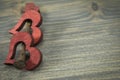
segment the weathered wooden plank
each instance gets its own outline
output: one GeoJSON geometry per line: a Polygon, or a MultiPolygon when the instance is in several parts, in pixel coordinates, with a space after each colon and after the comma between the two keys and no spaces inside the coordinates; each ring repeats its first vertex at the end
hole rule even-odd
{"type": "Polygon", "coordinates": [[[0,11],[0,46],[1,55],[0,60],[0,80],[51,80],[103,80],[107,79],[108,80],[119,80],[120,78],[120,44],[120,22],[119,24],[120,18],[120,0],[103,0],[105,1],[97,0],[83,0],[85,1],[77,0],[37,0],[31,1],[38,5],[42,14],[43,18],[43,23],[41,27],[40,27],[44,33],[44,37],[42,43],[41,43],[36,47],[38,48],[42,51],[43,55],[43,61],[41,65],[36,70],[32,71],[21,71],[9,66],[3,65],[2,61],[3,62],[8,52],[9,44],[11,36],[8,32],[8,30],[12,28],[17,22],[21,15],[21,11],[26,2],[30,2],[28,0],[24,1],[25,0],[17,0],[19,1],[13,0],[1,0],[0,11]]]}

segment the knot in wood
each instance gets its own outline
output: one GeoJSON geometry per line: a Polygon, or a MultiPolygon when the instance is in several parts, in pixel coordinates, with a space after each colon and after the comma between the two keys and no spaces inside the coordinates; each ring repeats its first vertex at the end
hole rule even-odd
{"type": "Polygon", "coordinates": [[[99,8],[97,3],[93,2],[92,3],[92,9],[95,11],[97,11],[99,8]]]}

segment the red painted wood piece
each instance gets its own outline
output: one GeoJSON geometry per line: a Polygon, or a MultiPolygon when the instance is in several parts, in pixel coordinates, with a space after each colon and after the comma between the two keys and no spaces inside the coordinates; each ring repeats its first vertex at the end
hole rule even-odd
{"type": "Polygon", "coordinates": [[[10,44],[9,51],[9,53],[5,61],[5,64],[14,64],[15,61],[14,56],[15,58],[16,47],[20,42],[21,44],[21,42],[25,44],[26,48],[26,49],[29,53],[30,54],[30,58],[26,61],[26,67],[24,67],[28,70],[31,70],[35,68],[41,63],[42,59],[42,55],[40,51],[36,48],[32,46],[32,37],[29,33],[25,32],[20,32],[16,34],[12,37],[10,44]]]}
{"type": "Polygon", "coordinates": [[[18,22],[14,27],[14,28],[9,31],[11,34],[15,34],[19,32],[19,30],[22,26],[23,22],[29,19],[30,20],[32,21],[32,26],[31,24],[32,31],[32,35],[34,44],[37,44],[42,38],[42,33],[40,29],[38,28],[40,23],[42,22],[41,16],[40,13],[34,10],[29,10],[25,12],[22,16],[18,22]]]}
{"type": "Polygon", "coordinates": [[[25,12],[22,16],[18,22],[14,27],[14,28],[9,31],[12,35],[13,33],[13,36],[11,40],[9,48],[9,52],[5,61],[5,64],[11,64],[13,65],[15,61],[14,57],[15,59],[16,49],[17,45],[22,42],[23,43],[25,44],[26,48],[26,49],[29,53],[30,54],[30,58],[26,61],[26,65],[25,69],[30,70],[34,69],[35,68],[41,63],[42,59],[42,55],[40,51],[36,48],[33,46],[36,44],[42,39],[42,31],[38,28],[40,24],[42,21],[41,16],[39,12],[39,8],[34,5],[33,3],[28,3],[30,4],[27,4],[25,8],[25,12]],[[20,32],[20,28],[21,30],[23,23],[27,20],[31,20],[32,22],[31,28],[32,30],[32,35],[29,34],[31,33],[24,32],[20,32]]]}

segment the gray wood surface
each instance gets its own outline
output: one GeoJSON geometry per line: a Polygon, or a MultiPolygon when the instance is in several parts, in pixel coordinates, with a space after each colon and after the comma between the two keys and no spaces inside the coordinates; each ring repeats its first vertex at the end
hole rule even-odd
{"type": "Polygon", "coordinates": [[[0,80],[120,80],[120,0],[30,0],[32,1],[26,0],[0,0],[0,80]],[[21,11],[27,2],[33,2],[37,5],[39,6],[43,18],[43,22],[40,28],[43,32],[44,36],[43,41],[37,46],[41,51],[43,55],[43,61],[41,65],[39,67],[32,71],[19,70],[15,68],[12,66],[7,66],[3,64],[4,61],[8,53],[9,48],[9,44],[11,36],[8,32],[17,22],[19,19],[21,15],[21,11]]]}

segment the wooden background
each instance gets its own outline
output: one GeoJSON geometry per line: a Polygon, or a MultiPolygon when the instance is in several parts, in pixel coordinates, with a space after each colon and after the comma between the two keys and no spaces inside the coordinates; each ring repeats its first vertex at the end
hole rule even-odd
{"type": "Polygon", "coordinates": [[[0,0],[0,80],[120,80],[120,0],[30,0],[32,1],[26,0],[0,0]],[[9,44],[11,36],[8,32],[17,22],[20,19],[21,15],[21,11],[27,2],[34,2],[35,4],[39,6],[43,18],[43,22],[40,28],[43,31],[44,35],[43,41],[37,46],[41,51],[43,55],[43,61],[41,65],[33,71],[18,70],[12,66],[8,66],[3,64],[4,61],[8,53],[9,48],[9,44]]]}

